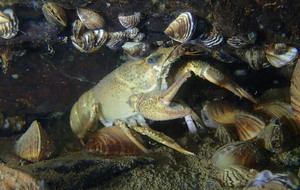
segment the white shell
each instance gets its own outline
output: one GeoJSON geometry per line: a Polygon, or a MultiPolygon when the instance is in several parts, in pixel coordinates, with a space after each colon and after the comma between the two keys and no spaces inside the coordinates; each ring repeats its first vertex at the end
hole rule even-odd
{"type": "Polygon", "coordinates": [[[32,161],[37,161],[49,158],[52,154],[54,151],[54,146],[53,142],[48,135],[36,120],[35,120],[30,126],[26,132],[18,139],[15,145],[14,150],[15,154],[20,157],[27,160],[32,161]]]}
{"type": "Polygon", "coordinates": [[[118,19],[122,26],[128,29],[128,28],[132,28],[136,26],[140,22],[141,18],[141,14],[140,12],[136,12],[132,15],[125,16],[124,14],[120,14],[118,15],[118,19]]]}
{"type": "Polygon", "coordinates": [[[147,50],[149,48],[147,44],[146,43],[138,42],[127,42],[121,47],[125,50],[123,51],[129,55],[134,56],[142,56],[147,50]]]}
{"type": "Polygon", "coordinates": [[[174,40],[182,43],[187,41],[190,40],[193,34],[195,29],[195,25],[193,17],[191,13],[189,12],[185,12],[181,14],[165,29],[164,33],[174,40]]]}
{"type": "Polygon", "coordinates": [[[296,59],[298,56],[298,52],[297,48],[290,46],[288,46],[283,43],[277,43],[272,45],[271,45],[266,48],[266,57],[269,63],[273,66],[277,68],[280,68],[284,66],[293,64],[296,59]]]}
{"type": "Polygon", "coordinates": [[[99,14],[93,11],[88,9],[78,8],[77,9],[77,14],[82,23],[84,24],[87,29],[91,29],[91,30],[103,28],[105,24],[105,21],[103,17],[99,14]]]}

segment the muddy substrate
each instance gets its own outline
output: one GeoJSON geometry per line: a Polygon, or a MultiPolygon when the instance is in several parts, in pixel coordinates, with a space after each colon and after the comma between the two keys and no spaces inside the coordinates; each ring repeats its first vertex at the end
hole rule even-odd
{"type": "MultiPolygon", "coordinates": [[[[175,140],[188,149],[195,152],[195,156],[184,155],[169,148],[155,144],[150,149],[150,153],[137,156],[101,156],[88,153],[84,150],[74,151],[69,151],[66,145],[64,150],[58,155],[51,159],[34,163],[30,163],[14,156],[12,152],[14,143],[18,136],[6,137],[0,137],[0,159],[9,166],[19,169],[28,173],[40,181],[44,181],[45,186],[50,189],[223,189],[235,189],[231,187],[223,187],[218,178],[219,170],[212,165],[211,158],[216,149],[222,145],[209,133],[204,136],[187,133],[182,137],[175,140]]],[[[270,160],[268,165],[258,166],[260,170],[269,169],[274,172],[284,172],[291,171],[297,173],[300,163],[300,145],[284,153],[275,155],[267,153],[270,160]]]]}

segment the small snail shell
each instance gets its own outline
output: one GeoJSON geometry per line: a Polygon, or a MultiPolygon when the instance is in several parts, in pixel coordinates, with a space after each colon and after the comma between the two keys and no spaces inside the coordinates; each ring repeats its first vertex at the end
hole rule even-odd
{"type": "Polygon", "coordinates": [[[49,158],[51,157],[54,151],[54,144],[52,140],[36,120],[30,125],[28,129],[17,141],[14,148],[14,151],[16,155],[22,158],[33,162],[49,158]]]}
{"type": "Polygon", "coordinates": [[[42,9],[42,11],[47,21],[54,24],[60,24],[64,26],[68,25],[67,24],[67,16],[65,11],[64,8],[57,4],[50,2],[43,4],[42,9]]]}
{"type": "Polygon", "coordinates": [[[84,24],[87,29],[91,29],[91,30],[103,28],[105,24],[105,21],[103,17],[99,14],[93,11],[88,9],[78,8],[77,9],[77,14],[82,23],[84,24]]]}
{"type": "MultiPolygon", "coordinates": [[[[105,127],[98,130],[95,135],[89,139],[86,145],[86,149],[90,152],[95,153],[107,155],[137,155],[142,153],[143,152],[134,142],[130,140],[126,134],[124,133],[120,127],[112,126],[114,127],[105,127]]],[[[137,135],[136,138],[137,140],[142,143],[142,141],[137,135]]]]}
{"type": "Polygon", "coordinates": [[[182,43],[187,41],[190,40],[194,32],[196,23],[194,21],[192,14],[189,12],[185,12],[181,14],[165,29],[164,33],[174,40],[182,43]]]}
{"type": "Polygon", "coordinates": [[[132,28],[139,24],[139,23],[141,19],[141,14],[140,12],[136,12],[132,15],[128,15],[126,17],[124,14],[120,14],[118,15],[118,19],[122,26],[128,29],[128,28],[132,28]]]}

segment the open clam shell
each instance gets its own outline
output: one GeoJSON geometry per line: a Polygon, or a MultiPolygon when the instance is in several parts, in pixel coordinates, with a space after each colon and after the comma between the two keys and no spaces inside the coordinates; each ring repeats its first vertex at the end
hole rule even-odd
{"type": "Polygon", "coordinates": [[[92,30],[96,29],[100,29],[104,27],[105,25],[105,21],[103,17],[99,14],[89,9],[77,8],[77,14],[82,23],[84,24],[87,29],[91,29],[92,30]]]}
{"type": "Polygon", "coordinates": [[[132,28],[136,26],[140,23],[141,17],[141,13],[139,12],[135,12],[134,14],[130,15],[119,14],[118,17],[118,19],[122,26],[128,29],[128,28],[132,28]]]}
{"type": "Polygon", "coordinates": [[[50,158],[54,152],[54,144],[52,140],[36,120],[32,122],[32,123],[28,129],[17,141],[14,147],[14,151],[16,155],[22,158],[33,162],[45,159],[50,158]]]}
{"type": "Polygon", "coordinates": [[[300,59],[299,59],[294,69],[291,81],[290,92],[291,96],[290,97],[291,105],[293,109],[293,112],[297,119],[299,124],[300,124],[300,59]]]}
{"type": "MultiPolygon", "coordinates": [[[[105,127],[98,130],[95,135],[89,139],[86,145],[86,149],[90,152],[99,154],[104,155],[137,155],[142,153],[143,151],[124,133],[120,127],[112,126],[114,127],[105,127]]],[[[141,144],[143,142],[142,141],[137,135],[136,138],[141,144]]]]}
{"type": "Polygon", "coordinates": [[[42,9],[42,11],[47,21],[54,24],[59,24],[65,26],[67,25],[67,16],[65,11],[64,8],[57,4],[50,2],[46,2],[48,3],[43,4],[42,9]]]}
{"type": "Polygon", "coordinates": [[[287,45],[283,43],[278,43],[270,45],[266,48],[266,57],[268,61],[271,65],[275,67],[280,68],[284,66],[293,64],[295,60],[296,60],[298,56],[298,52],[297,48],[290,46],[287,45]]]}
{"type": "Polygon", "coordinates": [[[9,167],[4,164],[1,164],[0,162],[0,189],[9,190],[15,189],[32,190],[40,190],[44,189],[44,186],[42,186],[31,176],[19,170],[14,169],[9,167]]]}
{"type": "Polygon", "coordinates": [[[196,23],[195,22],[191,13],[189,12],[185,12],[181,14],[165,29],[164,33],[174,40],[182,43],[187,41],[190,40],[194,32],[196,23]]]}

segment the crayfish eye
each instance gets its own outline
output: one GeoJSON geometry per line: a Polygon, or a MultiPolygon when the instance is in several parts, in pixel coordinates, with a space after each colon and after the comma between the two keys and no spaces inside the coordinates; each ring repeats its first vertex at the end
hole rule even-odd
{"type": "Polygon", "coordinates": [[[156,63],[155,62],[154,58],[150,58],[146,61],[150,64],[156,63]]]}
{"type": "Polygon", "coordinates": [[[162,57],[162,54],[157,54],[153,55],[151,57],[147,58],[147,62],[150,64],[154,64],[160,62],[162,57]]]}

